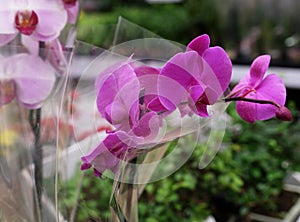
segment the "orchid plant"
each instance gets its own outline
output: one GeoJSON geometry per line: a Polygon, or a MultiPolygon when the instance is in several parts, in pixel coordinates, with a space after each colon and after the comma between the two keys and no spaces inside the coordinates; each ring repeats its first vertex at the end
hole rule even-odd
{"type": "Polygon", "coordinates": [[[79,10],[79,1],[75,0],[18,0],[8,1],[0,0],[1,7],[0,12],[1,19],[0,26],[0,107],[9,104],[14,101],[29,110],[29,114],[28,118],[34,137],[34,146],[35,150],[32,157],[34,166],[34,178],[37,196],[38,206],[37,214],[41,214],[41,197],[43,190],[43,171],[42,167],[43,155],[40,135],[41,115],[41,108],[45,100],[49,97],[56,87],[58,79],[66,79],[66,71],[68,64],[68,59],[70,48],[67,49],[61,42],[60,37],[64,31],[68,24],[75,27],[79,10]]]}
{"type": "MultiPolygon", "coordinates": [[[[81,158],[82,162],[81,169],[86,170],[92,168],[96,177],[103,178],[104,173],[109,171],[116,175],[124,161],[131,161],[143,154],[156,149],[159,143],[167,143],[178,138],[166,138],[165,133],[168,129],[168,119],[176,112],[184,125],[186,117],[208,118],[212,115],[210,109],[212,105],[236,101],[237,110],[242,119],[250,123],[260,120],[266,120],[277,116],[280,120],[287,121],[293,119],[290,111],[284,106],[286,98],[286,89],[280,77],[275,74],[264,76],[270,63],[270,56],[266,55],[260,56],[254,60],[249,72],[230,92],[229,88],[232,71],[232,63],[224,49],[218,46],[210,47],[210,39],[208,35],[201,35],[190,42],[184,52],[177,53],[167,61],[160,68],[137,62],[132,56],[121,62],[117,62],[99,74],[95,82],[96,104],[99,114],[112,126],[106,132],[104,139],[81,158]]],[[[42,156],[40,140],[40,129],[41,107],[46,98],[48,98],[56,84],[56,79],[62,77],[68,64],[65,54],[67,50],[59,39],[67,24],[76,25],[79,9],[79,0],[16,0],[8,1],[0,0],[0,17],[5,19],[0,19],[0,50],[4,52],[0,56],[0,106],[4,106],[14,101],[30,110],[29,120],[35,139],[35,151],[33,159],[35,166],[35,176],[38,204],[41,205],[42,182],[42,156]],[[13,55],[6,50],[16,42],[21,43],[21,50],[14,51],[13,55]]]]}
{"type": "Polygon", "coordinates": [[[236,101],[237,110],[242,119],[250,123],[260,120],[266,120],[277,116],[280,120],[287,121],[292,119],[291,112],[284,106],[286,98],[286,89],[280,77],[276,74],[267,75],[264,79],[270,60],[270,55],[263,55],[256,58],[251,66],[249,73],[229,92],[229,87],[232,71],[232,63],[225,50],[218,46],[210,47],[210,39],[208,35],[201,35],[190,42],[184,52],[177,53],[159,68],[139,64],[130,57],[127,61],[115,64],[101,73],[96,80],[95,89],[97,97],[96,102],[99,113],[113,126],[113,130],[108,130],[105,139],[87,153],[82,159],[81,170],[92,168],[97,177],[103,178],[103,173],[109,171],[116,174],[124,160],[129,161],[152,149],[140,149],[147,146],[154,147],[159,143],[160,133],[164,127],[164,120],[174,112],[178,111],[182,119],[188,116],[198,116],[205,119],[210,117],[209,107],[215,104],[236,101]]]}

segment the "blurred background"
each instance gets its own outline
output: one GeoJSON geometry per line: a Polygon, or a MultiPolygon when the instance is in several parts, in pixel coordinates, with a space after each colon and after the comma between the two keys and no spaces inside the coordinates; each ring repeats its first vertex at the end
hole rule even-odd
{"type": "MultiPolygon", "coordinates": [[[[275,119],[253,124],[244,123],[238,116],[232,103],[228,109],[228,126],[221,150],[209,166],[202,170],[198,170],[198,162],[205,144],[199,144],[192,157],[178,172],[163,180],[147,185],[146,189],[141,198],[139,206],[139,214],[141,222],[180,221],[236,221],[269,221],[275,221],[275,218],[289,218],[285,221],[297,221],[300,213],[299,200],[300,145],[299,98],[300,81],[298,82],[300,74],[300,1],[292,0],[166,0],[82,0],[82,10],[78,24],[78,39],[98,46],[107,49],[113,45],[113,34],[120,16],[131,22],[139,25],[163,38],[175,41],[185,45],[197,36],[206,33],[211,36],[211,45],[220,45],[227,51],[234,64],[234,71],[239,72],[240,68],[247,64],[247,70],[255,57],[261,54],[268,54],[272,56],[271,66],[275,69],[280,67],[278,74],[283,76],[287,82],[288,96],[287,106],[292,110],[294,117],[293,122],[281,122],[275,119]],[[290,209],[294,209],[292,216],[290,209]]],[[[82,193],[76,215],[77,221],[109,221],[109,210],[108,205],[112,181],[108,180],[100,181],[90,173],[86,173],[82,180],[82,193]]],[[[65,202],[70,205],[70,210],[75,197],[71,193],[80,177],[78,174],[68,185],[69,198],[65,202]]]]}
{"type": "Polygon", "coordinates": [[[253,0],[249,1],[241,0],[226,0],[222,1],[214,0],[129,0],[84,0],[82,3],[83,12],[79,24],[79,38],[86,39],[102,47],[108,47],[110,44],[104,41],[106,32],[101,32],[100,27],[98,33],[95,33],[97,37],[85,32],[86,28],[92,27],[107,26],[116,24],[119,16],[144,27],[164,38],[176,41],[183,44],[187,44],[190,40],[199,35],[205,33],[210,34],[213,45],[220,45],[226,49],[235,63],[249,63],[256,56],[263,53],[268,53],[272,55],[272,61],[274,65],[291,66],[299,66],[300,58],[299,37],[300,18],[298,14],[300,10],[300,2],[296,0],[253,0]]]}

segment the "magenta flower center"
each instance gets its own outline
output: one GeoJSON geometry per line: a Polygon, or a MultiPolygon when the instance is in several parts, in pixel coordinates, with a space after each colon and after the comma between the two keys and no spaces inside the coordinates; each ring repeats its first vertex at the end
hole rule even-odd
{"type": "Polygon", "coordinates": [[[16,94],[16,85],[14,81],[12,80],[1,80],[0,83],[0,104],[5,104],[9,103],[15,98],[16,94]]]}
{"type": "Polygon", "coordinates": [[[23,10],[25,11],[18,11],[15,17],[15,26],[22,34],[27,35],[31,35],[36,28],[36,27],[38,23],[38,18],[37,14],[33,11],[27,10],[23,10]]]}

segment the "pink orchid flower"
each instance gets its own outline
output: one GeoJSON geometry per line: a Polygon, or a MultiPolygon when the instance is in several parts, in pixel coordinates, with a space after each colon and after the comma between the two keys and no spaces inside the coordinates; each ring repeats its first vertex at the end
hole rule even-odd
{"type": "Polygon", "coordinates": [[[69,52],[62,46],[58,38],[47,42],[46,41],[43,49],[40,48],[39,43],[31,38],[23,38],[22,41],[23,45],[25,46],[29,53],[38,56],[41,51],[41,49],[45,56],[45,60],[46,60],[56,69],[57,73],[61,75],[65,73],[68,63],[67,56],[69,56],[69,52]]]}
{"type": "Polygon", "coordinates": [[[57,38],[64,27],[67,21],[67,13],[62,3],[55,0],[46,0],[48,1],[40,0],[14,1],[10,1],[0,0],[0,17],[5,19],[0,19],[0,46],[5,44],[9,42],[15,38],[18,33],[22,33],[22,38],[30,37],[37,41],[50,41],[57,38]]]}
{"type": "Polygon", "coordinates": [[[138,136],[152,136],[156,134],[159,123],[160,116],[157,114],[166,110],[160,103],[158,97],[156,88],[150,88],[156,85],[159,70],[155,68],[145,66],[136,68],[129,62],[125,62],[113,68],[113,70],[108,71],[97,78],[95,86],[97,93],[97,107],[100,114],[118,130],[123,130],[127,132],[130,132],[138,136]],[[152,125],[153,129],[149,128],[152,125]]]}
{"type": "Polygon", "coordinates": [[[81,170],[86,170],[93,167],[95,176],[102,178],[102,174],[107,170],[109,170],[115,174],[119,168],[119,164],[126,158],[132,158],[136,156],[132,152],[137,145],[130,137],[126,132],[120,131],[116,131],[118,132],[111,133],[98,145],[94,148],[89,151],[85,156],[81,158],[82,161],[81,170]]]}
{"type": "Polygon", "coordinates": [[[154,141],[159,132],[162,122],[161,115],[167,110],[161,104],[157,94],[157,78],[159,73],[159,69],[147,66],[136,67],[130,62],[126,62],[117,65],[103,73],[98,77],[95,86],[97,94],[97,104],[98,110],[102,116],[116,128],[114,131],[109,132],[106,138],[98,145],[82,158],[83,163],[81,167],[82,170],[88,169],[93,166],[95,175],[101,178],[104,171],[107,170],[114,172],[118,169],[119,162],[125,158],[129,159],[136,156],[138,147],[148,144],[154,141]]]}
{"type": "Polygon", "coordinates": [[[165,98],[172,98],[172,102],[162,98],[162,103],[170,110],[174,110],[181,103],[187,102],[191,110],[201,116],[208,116],[207,105],[212,105],[221,97],[225,90],[229,86],[232,70],[232,63],[225,51],[220,47],[209,47],[210,40],[208,35],[201,35],[190,42],[187,47],[186,52],[179,53],[172,57],[161,70],[160,75],[174,80],[184,88],[184,91],[177,86],[176,89],[176,93],[174,93],[174,87],[170,87],[163,83],[159,84],[159,91],[165,95],[170,95],[165,98]]]}
{"type": "Polygon", "coordinates": [[[283,82],[278,75],[274,74],[270,74],[263,78],[269,66],[270,61],[271,57],[268,55],[263,55],[256,58],[251,65],[250,72],[246,75],[241,80],[234,88],[228,97],[228,101],[236,101],[236,107],[237,111],[241,118],[248,122],[253,123],[257,120],[266,120],[272,118],[276,115],[281,119],[287,118],[290,120],[291,115],[288,109],[284,107],[285,102],[286,98],[286,89],[283,82]]]}
{"type": "Polygon", "coordinates": [[[28,54],[19,54],[6,58],[0,56],[0,105],[3,105],[9,103],[15,98],[19,103],[30,109],[40,108],[41,104],[50,94],[54,85],[55,81],[55,74],[52,68],[40,58],[36,56],[28,54]]]}

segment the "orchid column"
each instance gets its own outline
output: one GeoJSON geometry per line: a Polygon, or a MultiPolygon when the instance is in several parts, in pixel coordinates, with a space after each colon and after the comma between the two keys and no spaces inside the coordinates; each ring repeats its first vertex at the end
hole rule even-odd
{"type": "MultiPolygon", "coordinates": [[[[0,91],[0,102],[4,124],[0,132],[4,133],[14,127],[18,129],[15,133],[19,139],[23,137],[23,145],[16,150],[17,154],[9,154],[9,158],[4,155],[0,163],[6,166],[8,172],[2,172],[5,179],[9,174],[16,173],[17,177],[23,177],[27,175],[28,183],[32,180],[32,184],[34,196],[30,196],[25,187],[26,178],[23,186],[19,185],[22,189],[22,194],[25,202],[19,201],[18,205],[25,204],[30,199],[33,205],[26,209],[19,215],[29,220],[44,221],[43,210],[43,197],[45,192],[43,170],[44,155],[51,153],[50,148],[45,149],[44,144],[48,144],[55,148],[53,152],[59,147],[60,139],[57,138],[60,128],[59,126],[67,80],[67,72],[69,63],[70,53],[60,42],[59,37],[68,22],[75,22],[78,11],[78,1],[67,2],[60,0],[48,0],[8,1],[0,0],[1,7],[0,12],[1,19],[0,24],[0,91]],[[10,161],[20,155],[16,161],[21,161],[19,172],[11,172],[11,163],[10,161]],[[11,126],[12,122],[7,119],[15,119],[16,126],[11,126]],[[24,162],[20,153],[24,153],[24,162]],[[34,168],[34,173],[30,172],[34,168]],[[30,212],[34,208],[34,213],[30,212]]],[[[22,180],[19,178],[10,178],[6,183],[7,188],[12,194],[12,203],[14,198],[13,186],[22,180]]],[[[1,149],[6,148],[1,145],[1,149]]],[[[11,145],[14,146],[14,140],[11,145]]]]}

